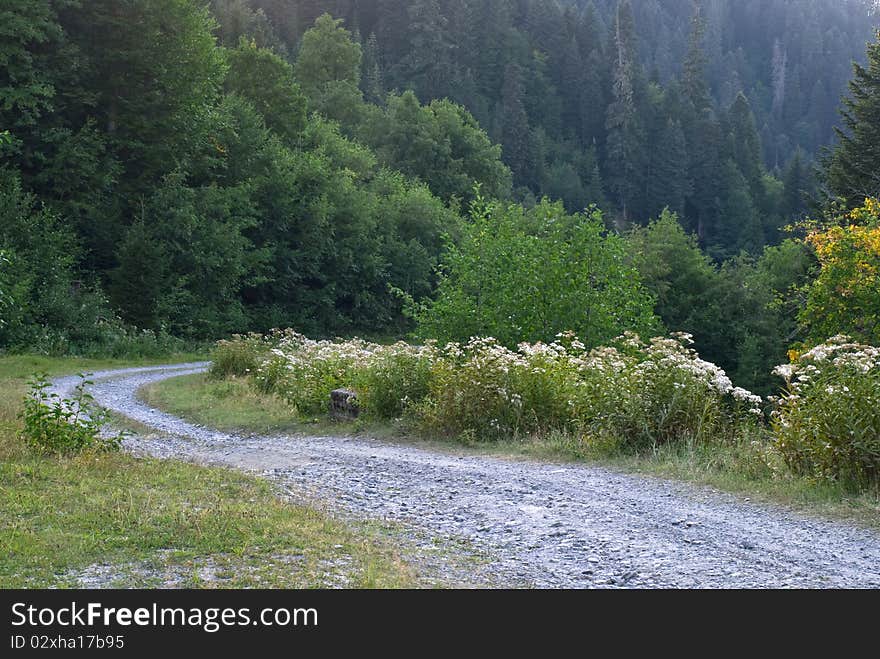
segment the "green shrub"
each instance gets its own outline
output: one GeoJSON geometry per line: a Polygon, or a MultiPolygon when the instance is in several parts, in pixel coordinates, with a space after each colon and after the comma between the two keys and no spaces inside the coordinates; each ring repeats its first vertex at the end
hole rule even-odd
{"type": "Polygon", "coordinates": [[[707,442],[733,438],[740,426],[762,418],[761,398],[733,385],[723,370],[711,363],[702,360],[690,346],[692,340],[688,334],[675,334],[673,338],[655,337],[645,344],[634,335],[628,335],[621,340],[621,351],[630,358],[623,360],[624,368],[620,378],[621,389],[617,409],[605,420],[598,420],[605,430],[620,437],[628,447],[640,450],[678,442],[707,442]]]}
{"type": "Polygon", "coordinates": [[[574,330],[588,347],[604,345],[628,328],[651,333],[660,326],[652,311],[654,300],[641,285],[639,273],[627,263],[624,239],[606,230],[600,210],[594,209],[585,214],[568,215],[560,203],[540,202],[533,210],[478,198],[472,205],[470,220],[463,225],[461,239],[445,251],[435,300],[415,309],[419,337],[465,342],[472,336],[491,336],[512,350],[522,341],[552,343],[558,332],[574,330]]]}
{"type": "Polygon", "coordinates": [[[394,419],[399,418],[423,401],[429,391],[436,349],[433,342],[422,348],[411,346],[401,342],[388,347],[376,346],[368,358],[354,368],[352,385],[358,394],[358,401],[363,413],[374,418],[385,419],[394,419]]]}
{"type": "Polygon", "coordinates": [[[84,388],[91,383],[84,375],[80,375],[81,380],[75,389],[73,398],[62,398],[57,394],[49,391],[50,385],[45,375],[37,375],[30,382],[30,389],[24,401],[22,438],[28,447],[41,453],[73,454],[88,449],[107,451],[120,449],[123,434],[109,435],[102,434],[106,419],[106,413],[93,404],[93,398],[84,388]]]}
{"type": "Polygon", "coordinates": [[[232,376],[244,377],[256,372],[271,345],[268,339],[261,334],[251,333],[245,335],[235,335],[229,340],[222,340],[216,343],[211,355],[211,367],[208,375],[215,379],[221,379],[232,376]]]}
{"type": "MultiPolygon", "coordinates": [[[[251,368],[254,383],[263,392],[276,394],[287,400],[300,416],[328,412],[330,392],[341,387],[355,388],[363,413],[377,419],[396,419],[406,414],[428,431],[473,439],[493,439],[562,433],[584,437],[602,446],[644,450],[675,442],[704,442],[736,438],[744,427],[754,428],[762,417],[761,398],[734,386],[720,368],[703,360],[687,345],[691,337],[657,338],[645,344],[634,335],[620,337],[618,346],[590,350],[572,333],[559,334],[552,343],[521,343],[514,352],[492,338],[474,338],[464,344],[412,346],[401,342],[387,347],[355,339],[348,341],[316,341],[288,332],[269,349],[258,368],[251,368]]],[[[249,355],[245,340],[239,337],[224,348],[230,356],[249,355]]]]}
{"type": "Polygon", "coordinates": [[[274,393],[284,398],[299,415],[312,415],[329,411],[330,392],[338,388],[353,386],[355,379],[355,366],[362,363],[370,356],[373,346],[358,339],[345,342],[314,341],[296,333],[290,333],[278,342],[278,347],[270,349],[267,357],[253,375],[255,383],[260,390],[267,393],[274,393]]]}
{"type": "Polygon", "coordinates": [[[448,434],[492,438],[504,436],[516,436],[555,429],[569,429],[576,423],[574,398],[577,387],[577,373],[564,346],[557,342],[550,344],[521,344],[515,353],[491,338],[473,338],[467,344],[449,343],[434,364],[428,397],[420,408],[420,416],[423,424],[433,430],[448,434]]]}
{"type": "Polygon", "coordinates": [[[805,353],[791,364],[778,367],[775,372],[786,380],[787,386],[771,416],[775,444],[793,471],[826,480],[832,480],[860,487],[880,484],[880,349],[851,342],[848,337],[837,336],[805,353]]]}

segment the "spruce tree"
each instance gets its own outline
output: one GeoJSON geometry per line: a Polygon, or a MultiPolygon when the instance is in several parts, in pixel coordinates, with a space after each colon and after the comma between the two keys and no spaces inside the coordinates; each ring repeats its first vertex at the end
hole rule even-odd
{"type": "Polygon", "coordinates": [[[612,101],[607,110],[606,126],[607,130],[607,184],[621,210],[624,223],[629,221],[629,211],[636,200],[640,184],[642,149],[642,132],[636,109],[634,86],[635,54],[635,27],[630,0],[621,0],[618,7],[614,36],[612,101]]]}
{"type": "Polygon", "coordinates": [[[734,161],[748,183],[753,195],[757,195],[760,190],[763,171],[761,142],[749,103],[744,94],[740,92],[730,109],[728,121],[730,132],[730,142],[731,154],[734,161]]]}
{"type": "Polygon", "coordinates": [[[688,166],[688,154],[683,130],[679,121],[669,118],[661,131],[657,142],[651,154],[651,163],[646,183],[646,209],[649,217],[657,217],[666,206],[679,217],[683,217],[685,200],[690,193],[689,180],[686,174],[688,166]]]}
{"type": "Polygon", "coordinates": [[[863,204],[866,197],[880,197],[880,31],[876,41],[868,45],[867,52],[868,58],[867,65],[854,64],[854,77],[849,84],[850,96],[844,99],[841,111],[845,128],[836,130],[840,142],[824,163],[824,177],[828,196],[842,199],[848,208],[855,208],[863,204]]]}
{"type": "Polygon", "coordinates": [[[378,105],[383,105],[385,96],[385,85],[380,60],[380,54],[378,42],[375,33],[370,33],[363,50],[362,77],[362,89],[366,101],[378,105]]]}
{"type": "Polygon", "coordinates": [[[523,101],[525,93],[522,82],[520,66],[512,63],[506,67],[501,102],[501,128],[503,156],[504,162],[512,169],[515,185],[525,185],[529,153],[529,125],[528,118],[523,101]]]}

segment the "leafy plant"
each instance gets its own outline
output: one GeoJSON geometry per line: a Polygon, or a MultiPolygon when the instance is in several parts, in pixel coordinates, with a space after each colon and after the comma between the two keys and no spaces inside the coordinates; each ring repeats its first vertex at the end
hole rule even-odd
{"type": "Polygon", "coordinates": [[[345,341],[314,341],[292,332],[269,351],[259,367],[251,372],[258,390],[282,396],[301,416],[327,412],[331,390],[343,387],[354,387],[363,411],[373,418],[396,419],[406,415],[425,429],[454,437],[487,440],[561,432],[576,434],[607,446],[640,450],[683,441],[711,443],[739,437],[743,431],[760,428],[762,398],[733,385],[722,369],[701,359],[689,346],[689,335],[656,338],[645,344],[634,335],[620,336],[619,347],[589,349],[573,332],[559,334],[552,343],[522,343],[513,351],[492,337],[474,338],[465,343],[449,343],[442,347],[431,341],[419,347],[400,342],[386,347],[356,339],[345,341]]]}
{"type": "Polygon", "coordinates": [[[222,340],[217,343],[211,355],[210,377],[220,379],[232,376],[246,376],[256,371],[265,356],[271,345],[265,336],[254,333],[250,333],[246,335],[235,335],[229,340],[222,340]]]}
{"type": "Polygon", "coordinates": [[[29,447],[40,453],[71,454],[90,449],[102,451],[112,451],[120,448],[124,433],[110,435],[103,432],[107,416],[105,411],[95,405],[92,397],[85,388],[92,383],[82,374],[71,398],[64,398],[50,390],[51,385],[44,374],[37,374],[29,383],[30,389],[24,401],[22,438],[29,447]]]}
{"type": "Polygon", "coordinates": [[[873,344],[880,342],[880,200],[868,198],[861,207],[836,220],[846,226],[833,226],[811,231],[806,240],[814,248],[821,267],[818,277],[807,289],[807,302],[798,319],[808,328],[812,346],[833,333],[845,333],[860,341],[873,344]]]}
{"type": "Polygon", "coordinates": [[[794,360],[791,364],[779,366],[775,372],[786,380],[787,386],[771,416],[776,445],[788,464],[794,471],[826,480],[834,480],[857,486],[880,483],[880,348],[854,343],[846,336],[837,336],[801,355],[793,354],[794,360]]]}
{"type": "Polygon", "coordinates": [[[601,212],[595,209],[586,214],[568,215],[562,206],[544,201],[531,210],[478,197],[471,207],[471,219],[462,229],[463,236],[458,245],[449,245],[443,261],[437,298],[417,315],[419,337],[464,342],[475,336],[492,336],[511,350],[521,341],[550,343],[559,332],[574,330],[588,347],[602,345],[629,329],[645,333],[655,331],[659,325],[653,313],[653,298],[642,286],[638,272],[627,263],[624,239],[605,230],[601,212]]]}

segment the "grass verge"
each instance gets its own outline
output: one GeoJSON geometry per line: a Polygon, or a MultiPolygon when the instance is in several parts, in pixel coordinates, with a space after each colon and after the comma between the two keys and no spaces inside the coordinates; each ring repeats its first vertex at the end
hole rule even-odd
{"type": "MultiPolygon", "coordinates": [[[[0,358],[0,588],[76,586],[80,585],[128,587],[410,587],[419,583],[411,568],[402,561],[391,540],[376,530],[342,523],[315,509],[283,502],[267,482],[231,470],[202,467],[181,462],[139,459],[123,454],[85,454],[68,458],[35,456],[21,444],[18,415],[29,377],[38,370],[56,375],[151,363],[15,356],[0,358]]],[[[189,361],[199,356],[189,355],[160,361],[189,361]]]]}
{"type": "Polygon", "coordinates": [[[142,397],[152,405],[201,424],[223,430],[251,433],[294,432],[317,434],[368,434],[372,437],[421,446],[445,452],[491,455],[511,459],[534,459],[558,462],[588,462],[640,474],[684,481],[710,487],[759,502],[777,504],[814,516],[850,521],[873,528],[880,528],[880,491],[856,492],[840,485],[794,476],[760,445],[744,441],[738,444],[699,444],[666,446],[650,454],[624,455],[589,446],[570,436],[560,435],[494,442],[456,443],[419,435],[402,427],[360,420],[345,424],[322,419],[304,420],[295,418],[283,401],[274,396],[257,393],[245,379],[213,380],[202,375],[175,378],[150,385],[141,391],[142,397]]]}

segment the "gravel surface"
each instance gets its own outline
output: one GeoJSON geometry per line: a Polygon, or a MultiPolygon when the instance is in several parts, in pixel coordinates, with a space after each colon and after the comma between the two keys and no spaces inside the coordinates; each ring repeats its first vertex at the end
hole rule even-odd
{"type": "MultiPolygon", "coordinates": [[[[358,437],[238,436],[195,425],[149,407],[136,398],[136,390],[147,383],[204,370],[205,364],[178,365],[94,373],[91,391],[100,405],[133,419],[162,434],[125,440],[128,449],[159,457],[178,458],[245,469],[263,475],[303,498],[315,497],[344,514],[399,523],[414,539],[468,546],[489,557],[471,585],[561,588],[786,588],[880,588],[880,534],[841,523],[809,519],[776,507],[756,505],[706,488],[621,473],[595,466],[552,464],[440,453],[358,437]]],[[[69,392],[78,380],[66,377],[55,381],[56,391],[69,392]]]]}

